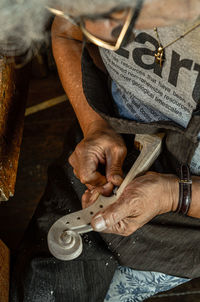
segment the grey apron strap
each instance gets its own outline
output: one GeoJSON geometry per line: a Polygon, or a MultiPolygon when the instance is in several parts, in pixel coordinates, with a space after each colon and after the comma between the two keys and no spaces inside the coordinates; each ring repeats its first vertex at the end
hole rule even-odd
{"type": "Polygon", "coordinates": [[[185,130],[185,133],[179,133],[174,131],[170,131],[167,136],[166,141],[166,145],[168,150],[170,150],[171,154],[180,162],[178,163],[190,164],[192,158],[196,149],[197,148],[199,143],[198,139],[198,135],[200,131],[200,115],[193,115],[193,116],[190,121],[188,126],[185,130]]]}

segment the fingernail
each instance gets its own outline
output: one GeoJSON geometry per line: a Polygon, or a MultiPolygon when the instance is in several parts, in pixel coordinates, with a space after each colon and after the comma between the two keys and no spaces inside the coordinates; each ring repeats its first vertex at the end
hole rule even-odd
{"type": "Polygon", "coordinates": [[[97,216],[93,219],[94,230],[95,229],[96,231],[100,231],[98,232],[105,230],[106,228],[106,224],[104,219],[101,214],[97,216]]]}
{"type": "Polygon", "coordinates": [[[90,199],[91,203],[92,202],[96,201],[100,194],[97,190],[96,192],[93,193],[90,199]]]}
{"type": "Polygon", "coordinates": [[[121,183],[123,179],[120,175],[113,175],[113,180],[117,183],[121,183]]]}
{"type": "Polygon", "coordinates": [[[108,189],[112,186],[111,182],[106,183],[103,187],[103,189],[108,189]]]}

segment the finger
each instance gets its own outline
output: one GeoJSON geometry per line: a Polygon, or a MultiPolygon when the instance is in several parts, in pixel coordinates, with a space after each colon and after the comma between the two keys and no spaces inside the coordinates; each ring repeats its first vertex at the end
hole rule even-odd
{"type": "Polygon", "coordinates": [[[76,155],[75,151],[68,159],[70,164],[74,169],[74,173],[75,175],[81,182],[82,183],[86,185],[90,185],[94,187],[99,186],[101,186],[107,183],[106,177],[97,171],[99,160],[95,157],[84,156],[80,158],[76,155]]]}
{"type": "Polygon", "coordinates": [[[95,231],[102,231],[106,229],[111,228],[119,222],[126,218],[128,214],[128,210],[126,206],[126,204],[123,204],[119,198],[119,200],[109,206],[103,211],[96,214],[92,219],[91,223],[95,231]]]}
{"type": "Polygon", "coordinates": [[[100,195],[100,193],[99,192],[95,190],[92,194],[90,191],[90,196],[88,193],[87,198],[87,200],[85,202],[86,207],[88,207],[94,203],[95,203],[95,202],[98,198],[100,195]]]}
{"type": "Polygon", "coordinates": [[[96,187],[95,189],[91,190],[86,190],[84,194],[82,196],[82,207],[85,208],[90,206],[91,205],[98,199],[99,195],[110,196],[113,190],[113,184],[109,183],[108,183],[102,187],[96,187]]]}
{"type": "Polygon", "coordinates": [[[91,191],[87,190],[85,192],[82,197],[82,206],[83,208],[87,207],[91,205],[97,200],[100,195],[107,194],[107,196],[109,196],[113,189],[113,185],[110,183],[109,183],[102,187],[97,187],[91,191]]]}
{"type": "Polygon", "coordinates": [[[89,184],[85,184],[89,191],[91,191],[95,189],[95,186],[93,186],[89,184]]]}
{"type": "Polygon", "coordinates": [[[107,184],[101,187],[94,187],[89,185],[90,188],[94,188],[91,190],[86,190],[84,194],[82,196],[82,206],[83,208],[87,207],[91,205],[96,201],[100,194],[106,196],[110,196],[112,192],[114,187],[112,183],[107,183],[107,184]]]}
{"type": "Polygon", "coordinates": [[[86,169],[81,171],[80,174],[80,179],[81,183],[86,184],[88,184],[95,187],[98,186],[102,186],[107,183],[107,181],[106,177],[100,174],[99,172],[90,170],[86,168],[86,169]]]}
{"type": "Polygon", "coordinates": [[[127,217],[110,228],[108,228],[102,231],[104,233],[110,233],[119,235],[124,236],[128,236],[135,232],[139,227],[141,227],[135,220],[133,217],[127,217]]]}
{"type": "Polygon", "coordinates": [[[97,190],[100,188],[97,188],[91,191],[87,190],[86,190],[84,194],[82,196],[82,206],[83,208],[88,207],[94,203],[98,198],[100,196],[100,192],[97,190]]]}
{"type": "Polygon", "coordinates": [[[73,170],[73,174],[74,172],[75,177],[79,179],[79,177],[77,172],[74,168],[73,170]]]}
{"type": "Polygon", "coordinates": [[[125,149],[123,148],[115,150],[115,148],[114,148],[106,154],[106,160],[107,158],[106,167],[106,176],[108,181],[113,183],[116,186],[120,186],[123,180],[123,174],[122,167],[124,159],[125,159],[126,153],[125,149]]]}
{"type": "Polygon", "coordinates": [[[82,207],[83,209],[88,207],[90,205],[89,202],[92,195],[90,191],[88,190],[86,190],[84,194],[82,196],[82,207]]]}
{"type": "Polygon", "coordinates": [[[93,190],[91,192],[92,194],[91,199],[92,203],[93,201],[94,203],[100,194],[106,196],[110,196],[113,191],[114,186],[113,185],[112,183],[108,183],[103,186],[97,187],[93,190]]]}
{"type": "Polygon", "coordinates": [[[111,227],[109,227],[102,231],[104,233],[110,233],[117,234],[121,235],[124,234],[125,230],[124,221],[121,221],[111,227]]]}
{"type": "Polygon", "coordinates": [[[97,190],[101,195],[106,196],[110,196],[112,194],[114,187],[114,185],[110,182],[106,183],[105,185],[98,187],[95,188],[95,190],[97,190]]]}
{"type": "Polygon", "coordinates": [[[144,174],[147,175],[157,175],[159,173],[152,171],[148,171],[144,174]]]}
{"type": "Polygon", "coordinates": [[[89,191],[93,191],[96,190],[101,194],[105,196],[110,196],[113,191],[114,187],[115,186],[111,183],[106,183],[105,185],[97,187],[93,186],[89,184],[86,184],[87,187],[89,191]]]}
{"type": "Polygon", "coordinates": [[[69,156],[68,160],[69,164],[74,168],[76,167],[77,160],[76,156],[75,151],[69,156]]]}
{"type": "Polygon", "coordinates": [[[85,184],[89,190],[93,190],[94,188],[98,186],[102,186],[106,184],[107,182],[106,177],[100,174],[99,172],[95,171],[89,171],[88,168],[85,168],[84,171],[83,171],[79,174],[77,170],[75,169],[73,169],[73,172],[76,177],[76,178],[80,179],[81,183],[85,184]]]}

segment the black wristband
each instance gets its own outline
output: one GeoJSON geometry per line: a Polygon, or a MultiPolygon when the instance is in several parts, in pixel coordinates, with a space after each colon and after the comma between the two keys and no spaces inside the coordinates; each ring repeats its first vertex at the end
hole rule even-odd
{"type": "Polygon", "coordinates": [[[180,177],[179,184],[179,199],[178,206],[176,212],[185,215],[187,214],[190,206],[192,194],[192,181],[191,179],[189,166],[184,164],[181,164],[179,171],[179,179],[180,177]]]}

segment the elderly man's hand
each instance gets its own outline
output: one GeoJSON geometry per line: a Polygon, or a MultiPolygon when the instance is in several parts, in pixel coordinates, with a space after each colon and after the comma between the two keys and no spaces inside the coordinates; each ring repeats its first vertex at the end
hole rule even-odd
{"type": "Polygon", "coordinates": [[[126,188],[118,200],[113,204],[109,206],[103,211],[94,216],[92,220],[92,225],[95,231],[103,231],[109,233],[114,233],[119,235],[128,236],[147,223],[157,215],[176,210],[178,201],[178,180],[175,175],[167,174],[160,174],[152,172],[148,172],[148,173],[133,180],[126,188]]]}
{"type": "Polygon", "coordinates": [[[79,178],[81,182],[87,186],[89,190],[83,196],[83,206],[85,207],[84,201],[87,202],[88,200],[87,195],[89,191],[95,189],[95,191],[107,196],[111,194],[114,186],[119,186],[122,181],[122,166],[127,152],[126,147],[122,138],[109,126],[104,123],[94,123],[90,128],[85,137],[77,146],[75,150],[68,160],[74,169],[74,173],[78,179],[79,178]],[[98,170],[99,164],[105,165],[105,175],[101,174],[98,170]]]}

